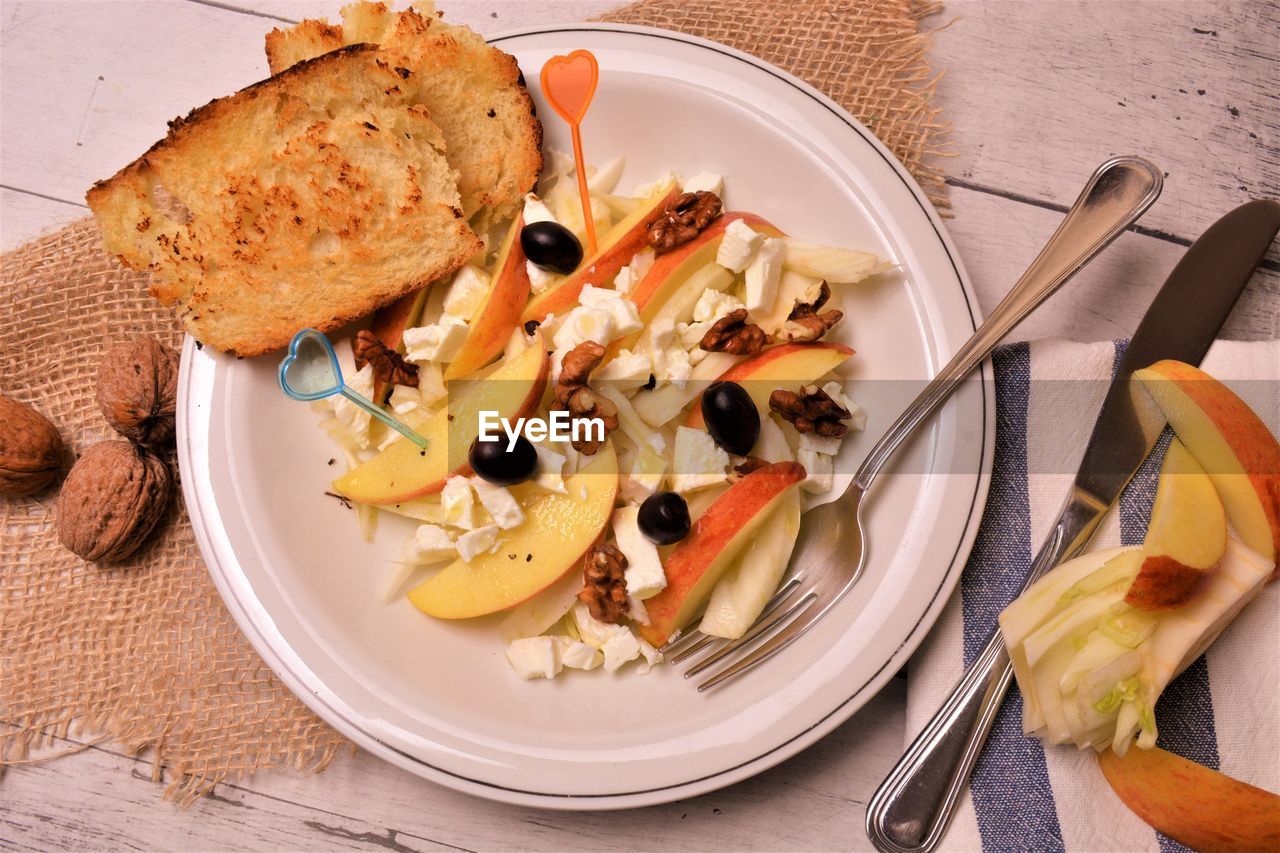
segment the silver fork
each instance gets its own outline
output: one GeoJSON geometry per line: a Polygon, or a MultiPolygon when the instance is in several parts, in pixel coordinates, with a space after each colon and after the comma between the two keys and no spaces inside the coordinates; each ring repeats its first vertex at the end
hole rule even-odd
{"type": "Polygon", "coordinates": [[[998,341],[1142,215],[1161,193],[1163,173],[1148,161],[1137,157],[1116,157],[1099,166],[1046,245],[1001,303],[873,446],[842,496],[805,514],[783,583],[744,637],[731,641],[690,631],[673,639],[662,648],[675,665],[703,654],[684,674],[689,679],[717,666],[721,668],[697,686],[703,692],[738,677],[784,649],[827,613],[858,580],[866,564],[867,550],[861,516],[862,500],[900,444],[955,391],[961,382],[991,353],[998,341]]]}

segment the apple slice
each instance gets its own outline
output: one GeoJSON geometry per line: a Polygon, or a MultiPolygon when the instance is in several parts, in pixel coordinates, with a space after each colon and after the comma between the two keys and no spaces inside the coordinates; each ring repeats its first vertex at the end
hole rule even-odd
{"type": "Polygon", "coordinates": [[[634,411],[649,425],[660,428],[670,422],[715,379],[723,374],[740,360],[740,356],[721,352],[712,352],[692,368],[690,377],[682,387],[674,383],[668,383],[654,389],[638,393],[632,400],[634,411]]]}
{"type": "Polygon", "coordinates": [[[778,462],[759,468],[730,487],[696,521],[687,537],[675,546],[664,563],[669,586],[645,603],[650,623],[640,628],[640,635],[654,646],[662,646],[674,631],[688,624],[702,607],[719,579],[745,545],[750,542],[772,511],[783,503],[786,495],[806,477],[804,466],[794,462],[778,462]]]}
{"type": "Polygon", "coordinates": [[[1099,754],[1098,762],[1104,777],[1124,804],[1150,826],[1191,849],[1202,851],[1280,851],[1280,796],[1237,780],[1217,771],[1156,747],[1149,749],[1130,749],[1122,758],[1109,749],[1099,754]]]}
{"type": "MultiPolygon", "coordinates": [[[[718,377],[722,381],[732,381],[742,385],[763,416],[769,413],[768,402],[772,391],[781,387],[792,388],[813,383],[855,354],[853,349],[838,343],[822,341],[810,343],[792,343],[773,347],[735,365],[718,377]]],[[[700,405],[694,405],[686,419],[685,425],[694,428],[704,428],[704,421],[700,405]]]]}
{"type": "Polygon", "coordinates": [[[1211,479],[1224,505],[1226,514],[1245,543],[1273,561],[1280,549],[1280,444],[1253,410],[1230,389],[1200,369],[1178,361],[1164,360],[1134,373],[1134,378],[1149,392],[1182,442],[1211,479]]]}
{"type": "Polygon", "coordinates": [[[1196,595],[1225,552],[1227,539],[1227,524],[1224,509],[1212,482],[1181,441],[1173,439],[1162,466],[1155,502],[1143,547],[1145,557],[1138,573],[1127,592],[1124,602],[1139,610],[1166,610],[1183,606],[1196,595]]]}
{"type": "Polygon", "coordinates": [[[473,317],[464,343],[444,373],[445,381],[468,375],[487,364],[502,352],[518,322],[529,295],[530,285],[524,252],[518,237],[523,226],[523,216],[517,216],[511,225],[498,253],[488,291],[473,317]]]}
{"type": "MultiPolygon", "coordinates": [[[[431,284],[427,284],[415,291],[378,310],[373,314],[369,329],[387,348],[403,354],[403,332],[415,324],[421,316],[431,284]]],[[[374,400],[380,404],[386,399],[387,383],[375,378],[374,400]]],[[[363,367],[363,362],[358,360],[357,367],[363,367]]]]}
{"type": "Polygon", "coordinates": [[[673,183],[653,195],[610,229],[598,242],[597,252],[584,260],[576,270],[544,292],[529,301],[520,317],[520,322],[541,321],[550,313],[562,315],[576,305],[582,289],[589,283],[604,288],[621,268],[630,262],[636,253],[647,247],[647,232],[649,227],[679,194],[673,183]]]}
{"type": "Polygon", "coordinates": [[[353,469],[332,483],[336,492],[358,503],[396,504],[439,491],[450,474],[469,472],[468,455],[470,447],[479,432],[479,412],[491,410],[512,421],[533,411],[541,400],[550,367],[545,348],[538,333],[535,343],[502,364],[483,380],[468,381],[461,390],[454,393],[447,407],[422,419],[405,418],[429,442],[426,451],[406,439],[396,441],[372,459],[353,469]]]}
{"type": "Polygon", "coordinates": [[[462,619],[487,615],[514,607],[555,583],[580,564],[584,553],[595,542],[611,516],[618,485],[617,457],[610,442],[605,444],[588,465],[566,481],[566,494],[528,492],[530,497],[524,504],[525,522],[499,541],[495,551],[482,553],[468,562],[456,561],[407,593],[411,602],[425,614],[444,619],[462,619]]]}

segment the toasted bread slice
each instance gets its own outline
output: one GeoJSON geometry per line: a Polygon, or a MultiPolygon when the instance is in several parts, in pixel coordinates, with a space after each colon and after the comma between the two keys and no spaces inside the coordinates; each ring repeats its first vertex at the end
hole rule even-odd
{"type": "Polygon", "coordinates": [[[176,306],[191,335],[218,350],[249,357],[280,348],[302,327],[332,330],[459,268],[482,244],[463,219],[454,170],[444,157],[442,135],[425,108],[393,90],[402,77],[373,46],[349,47],[304,63],[171,122],[168,136],[109,180],[97,183],[86,195],[110,251],[129,267],[153,271],[152,293],[164,303],[176,306]]]}
{"type": "Polygon", "coordinates": [[[306,20],[287,30],[274,30],[266,36],[266,53],[273,74],[295,63],[353,43],[379,43],[395,66],[411,72],[400,85],[419,103],[424,104],[445,135],[448,161],[458,170],[463,209],[468,218],[481,211],[476,221],[499,221],[513,215],[535,183],[541,168],[542,129],[515,58],[487,44],[484,39],[466,27],[449,25],[439,19],[431,2],[417,4],[419,11],[391,12],[385,3],[357,2],[342,8],[343,23],[335,26],[320,20],[306,20]]]}

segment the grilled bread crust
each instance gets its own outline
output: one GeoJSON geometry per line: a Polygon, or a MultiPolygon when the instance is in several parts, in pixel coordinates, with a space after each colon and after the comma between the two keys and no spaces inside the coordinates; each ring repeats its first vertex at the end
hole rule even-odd
{"type": "Polygon", "coordinates": [[[354,45],[312,59],[170,122],[169,135],[110,179],[97,183],[86,195],[109,250],[130,268],[152,271],[152,293],[165,304],[174,305],[192,336],[217,350],[249,357],[282,348],[301,327],[332,330],[456,270],[483,246],[463,217],[455,173],[445,157],[443,135],[424,106],[399,89],[406,76],[372,45],[354,45]]]}
{"type": "Polygon", "coordinates": [[[357,2],[342,8],[342,25],[311,19],[286,30],[275,29],[266,36],[266,53],[273,74],[295,63],[353,43],[378,43],[393,65],[412,72],[399,84],[416,103],[424,104],[444,134],[449,162],[459,171],[459,189],[465,214],[479,225],[512,217],[537,180],[541,167],[542,127],[515,58],[487,44],[484,39],[466,27],[452,26],[440,20],[431,2],[416,4],[419,10],[392,12],[384,2],[357,2]]]}

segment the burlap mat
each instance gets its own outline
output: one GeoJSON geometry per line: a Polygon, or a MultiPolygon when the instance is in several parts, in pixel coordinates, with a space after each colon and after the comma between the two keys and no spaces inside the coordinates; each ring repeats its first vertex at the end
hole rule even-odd
{"type": "MultiPolygon", "coordinates": [[[[58,546],[54,521],[55,492],[32,499],[0,499],[0,763],[20,762],[66,751],[53,737],[71,737],[81,743],[110,739],[133,753],[151,748],[157,780],[168,772],[166,795],[192,800],[223,779],[267,767],[322,768],[347,742],[303,706],[259,659],[224,608],[201,562],[185,510],[174,508],[155,541],[127,563],[104,569],[85,563],[58,546]]],[[[940,134],[919,18],[937,8],[903,0],[783,3],[658,0],[625,8],[604,19],[671,28],[725,42],[779,65],[822,89],[874,129],[938,202],[943,188],[939,173],[927,162],[940,134]]],[[[86,219],[0,258],[0,392],[33,405],[56,423],[73,453],[112,435],[94,404],[94,376],[99,356],[114,342],[144,331],[177,346],[182,336],[169,311],[158,308],[146,294],[147,276],[123,270],[102,251],[93,223],[86,219]]]]}

